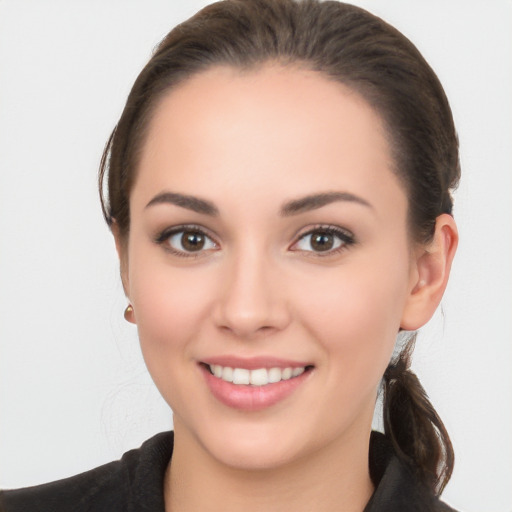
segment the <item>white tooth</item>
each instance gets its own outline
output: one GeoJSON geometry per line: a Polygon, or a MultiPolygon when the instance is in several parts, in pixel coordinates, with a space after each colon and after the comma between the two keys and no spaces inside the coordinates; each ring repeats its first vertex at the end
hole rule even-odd
{"type": "Polygon", "coordinates": [[[280,381],[282,376],[282,373],[280,368],[272,368],[268,370],[268,382],[271,383],[275,383],[280,381]]]}
{"type": "Polygon", "coordinates": [[[215,377],[220,378],[222,377],[223,370],[222,366],[218,365],[212,365],[211,368],[212,371],[215,376],[215,377]]]}
{"type": "Polygon", "coordinates": [[[222,370],[222,374],[221,378],[226,381],[229,382],[233,382],[233,369],[230,367],[223,367],[222,370]]]}
{"type": "Polygon", "coordinates": [[[233,383],[236,384],[247,384],[247,386],[250,382],[250,371],[246,369],[236,368],[233,371],[233,383]]]}
{"type": "Polygon", "coordinates": [[[282,370],[282,380],[289,380],[292,376],[292,369],[291,367],[287,367],[282,370]]]}
{"type": "Polygon", "coordinates": [[[305,370],[305,368],[303,367],[295,367],[292,372],[292,376],[295,377],[301,375],[305,370]]]}
{"type": "Polygon", "coordinates": [[[252,370],[250,373],[250,382],[252,385],[261,386],[268,384],[269,380],[268,376],[268,372],[265,368],[261,368],[261,369],[252,370]]]}

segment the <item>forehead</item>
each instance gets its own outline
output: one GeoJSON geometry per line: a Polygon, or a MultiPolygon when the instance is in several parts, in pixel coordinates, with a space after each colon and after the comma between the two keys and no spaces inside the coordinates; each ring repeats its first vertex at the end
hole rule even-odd
{"type": "Polygon", "coordinates": [[[296,196],[313,192],[312,187],[319,190],[344,189],[353,193],[375,195],[387,188],[401,188],[392,170],[393,162],[385,130],[380,117],[357,92],[314,71],[293,67],[268,65],[254,70],[242,71],[228,67],[216,67],[194,76],[166,94],[156,108],[142,152],[133,195],[149,195],[168,188],[214,199],[219,185],[227,183],[231,186],[222,193],[236,190],[239,196],[252,197],[259,193],[296,196]]]}

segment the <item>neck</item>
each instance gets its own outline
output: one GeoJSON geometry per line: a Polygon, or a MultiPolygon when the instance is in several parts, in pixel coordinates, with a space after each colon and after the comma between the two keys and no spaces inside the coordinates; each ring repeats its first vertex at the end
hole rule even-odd
{"type": "Polygon", "coordinates": [[[172,459],[165,476],[165,490],[166,512],[215,511],[274,512],[291,509],[295,512],[331,512],[338,509],[347,512],[362,512],[374,490],[369,476],[368,457],[370,429],[334,442],[320,451],[276,468],[261,470],[249,470],[230,467],[217,461],[201,448],[187,433],[175,428],[175,444],[172,459]]]}

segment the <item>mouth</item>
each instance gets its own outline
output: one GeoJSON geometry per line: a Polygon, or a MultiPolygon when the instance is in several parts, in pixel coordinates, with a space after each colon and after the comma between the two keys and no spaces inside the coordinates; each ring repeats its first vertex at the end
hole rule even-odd
{"type": "Polygon", "coordinates": [[[246,361],[233,360],[222,364],[218,361],[200,362],[199,366],[204,376],[206,384],[214,398],[230,408],[248,412],[263,410],[284,401],[305,385],[314,369],[313,365],[300,365],[281,362],[256,360],[246,361]]]}
{"type": "Polygon", "coordinates": [[[305,373],[312,370],[313,365],[299,366],[288,366],[283,368],[279,367],[249,369],[211,364],[201,363],[213,376],[226,382],[236,385],[254,386],[258,387],[265,386],[296,378],[305,373]]]}

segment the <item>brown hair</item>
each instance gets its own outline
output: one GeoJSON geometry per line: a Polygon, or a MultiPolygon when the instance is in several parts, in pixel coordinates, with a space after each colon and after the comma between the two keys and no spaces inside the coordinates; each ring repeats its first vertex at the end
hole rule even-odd
{"type": "MultiPolygon", "coordinates": [[[[432,237],[437,216],[452,212],[451,190],[457,185],[460,173],[457,138],[450,108],[438,78],[413,44],[402,34],[379,18],[358,7],[334,1],[303,0],[225,0],[208,6],[170,32],[159,45],[134,84],[121,117],[106,146],[101,163],[99,179],[103,213],[108,224],[115,222],[123,239],[128,238],[130,221],[129,194],[137,172],[138,159],[153,112],[164,94],[189,77],[214,65],[226,65],[241,69],[253,68],[270,61],[284,65],[295,64],[314,70],[357,91],[379,113],[385,124],[395,163],[395,171],[406,189],[409,201],[409,221],[411,232],[416,240],[427,241],[432,237]],[[104,188],[104,180],[108,174],[108,185],[104,188]]],[[[385,432],[399,456],[413,467],[422,481],[436,493],[440,493],[450,478],[453,467],[453,451],[446,429],[428,399],[416,376],[409,369],[413,343],[409,343],[397,360],[389,365],[383,378],[385,432]]]]}

